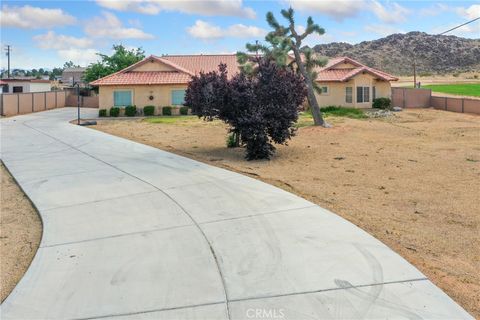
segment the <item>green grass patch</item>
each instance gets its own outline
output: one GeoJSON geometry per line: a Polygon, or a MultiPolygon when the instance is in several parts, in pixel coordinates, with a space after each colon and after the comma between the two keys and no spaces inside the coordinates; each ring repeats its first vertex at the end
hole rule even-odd
{"type": "Polygon", "coordinates": [[[473,96],[480,97],[480,83],[472,83],[468,84],[458,84],[426,85],[422,85],[422,88],[426,88],[430,89],[434,92],[446,93],[449,94],[467,96],[473,96]]]}
{"type": "Polygon", "coordinates": [[[177,124],[182,123],[195,122],[199,121],[198,117],[196,116],[164,116],[162,117],[145,118],[144,121],[154,124],[177,124]]]}
{"type": "MultiPolygon", "coordinates": [[[[367,118],[363,110],[354,108],[331,106],[321,108],[322,115],[326,118],[331,117],[345,117],[355,119],[360,119],[367,118]]],[[[298,119],[296,127],[303,127],[313,125],[313,118],[311,113],[311,109],[299,114],[299,119],[298,119]]]]}
{"type": "Polygon", "coordinates": [[[366,118],[366,116],[363,110],[354,108],[342,107],[333,106],[329,106],[327,107],[321,108],[321,111],[325,117],[333,116],[338,117],[346,117],[355,119],[359,119],[366,118]]]}

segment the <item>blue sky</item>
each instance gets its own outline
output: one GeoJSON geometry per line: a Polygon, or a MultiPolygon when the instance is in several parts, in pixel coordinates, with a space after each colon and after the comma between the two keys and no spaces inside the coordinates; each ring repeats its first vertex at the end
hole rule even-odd
{"type": "MultiPolygon", "coordinates": [[[[93,0],[89,1],[2,1],[0,15],[2,48],[7,44],[12,45],[11,68],[33,68],[62,66],[65,61],[71,60],[84,66],[97,59],[96,53],[110,53],[112,45],[120,43],[128,47],[142,47],[147,54],[229,53],[244,49],[245,43],[263,39],[269,28],[265,20],[265,14],[271,10],[281,21],[280,10],[291,5],[296,11],[296,21],[301,29],[309,14],[327,32],[322,36],[312,36],[306,39],[306,44],[312,45],[337,41],[353,43],[380,38],[391,33],[419,31],[435,34],[480,16],[480,1],[391,1],[369,0],[288,0],[270,1],[226,0],[178,0],[174,1],[152,0],[93,0]]],[[[471,38],[480,38],[480,20],[454,31],[449,34],[471,38]]],[[[2,54],[1,67],[6,67],[6,56],[2,54]]]]}

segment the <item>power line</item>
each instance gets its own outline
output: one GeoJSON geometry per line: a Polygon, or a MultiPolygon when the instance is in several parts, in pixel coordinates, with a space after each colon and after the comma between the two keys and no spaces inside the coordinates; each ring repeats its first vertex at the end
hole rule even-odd
{"type": "Polygon", "coordinates": [[[450,29],[439,34],[437,35],[442,35],[449,32],[459,28],[463,26],[478,20],[480,19],[480,17],[478,17],[474,19],[462,24],[450,29]]]}

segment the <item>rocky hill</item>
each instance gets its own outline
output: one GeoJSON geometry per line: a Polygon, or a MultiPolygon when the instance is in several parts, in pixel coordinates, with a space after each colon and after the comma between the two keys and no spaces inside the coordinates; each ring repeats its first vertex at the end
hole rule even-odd
{"type": "Polygon", "coordinates": [[[381,39],[370,41],[365,41],[354,45],[336,42],[327,44],[316,45],[313,49],[320,54],[328,57],[343,56],[348,56],[365,64],[396,75],[413,75],[413,56],[415,55],[418,74],[441,74],[474,71],[480,71],[480,39],[470,39],[453,36],[441,35],[431,35],[421,32],[410,32],[405,34],[393,34],[381,39]]]}

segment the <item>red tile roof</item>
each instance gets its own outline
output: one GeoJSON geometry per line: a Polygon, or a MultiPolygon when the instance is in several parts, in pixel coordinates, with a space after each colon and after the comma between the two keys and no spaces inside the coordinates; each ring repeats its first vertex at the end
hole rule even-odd
{"type": "Polygon", "coordinates": [[[120,71],[90,83],[92,85],[141,85],[164,84],[187,84],[190,80],[192,75],[202,72],[217,71],[219,63],[226,63],[229,76],[232,76],[238,72],[238,65],[235,53],[228,55],[190,55],[154,56],[150,56],[139,62],[120,71]],[[162,63],[172,68],[172,71],[135,71],[136,68],[152,60],[162,63]]]}
{"type": "Polygon", "coordinates": [[[364,65],[357,61],[347,57],[336,57],[329,60],[325,67],[321,68],[317,71],[317,82],[323,82],[331,81],[340,82],[347,81],[356,75],[360,73],[368,73],[376,77],[381,80],[388,81],[395,81],[399,79],[389,74],[384,72],[364,65]],[[356,67],[354,68],[344,68],[346,69],[334,68],[342,63],[347,63],[356,67]]]}
{"type": "MultiPolygon", "coordinates": [[[[92,85],[142,85],[165,84],[186,84],[190,81],[191,76],[204,72],[216,71],[220,63],[226,63],[229,77],[231,77],[237,73],[239,65],[235,54],[225,54],[223,55],[182,55],[150,56],[135,64],[115,73],[90,83],[92,85]],[[156,61],[168,66],[173,70],[163,71],[135,71],[135,69],[150,61],[156,61]]],[[[366,66],[354,60],[347,57],[331,58],[326,66],[317,70],[318,76],[316,80],[320,82],[329,81],[334,81],[339,82],[348,80],[361,72],[368,73],[383,81],[394,81],[398,79],[393,76],[381,71],[366,66]],[[339,69],[335,67],[342,63],[347,63],[352,64],[356,68],[339,69]]]]}
{"type": "Polygon", "coordinates": [[[172,55],[161,57],[172,62],[182,67],[191,71],[196,74],[203,72],[217,71],[219,63],[225,63],[227,66],[227,72],[230,77],[238,73],[239,64],[238,64],[236,54],[225,54],[223,55],[172,55]]]}

